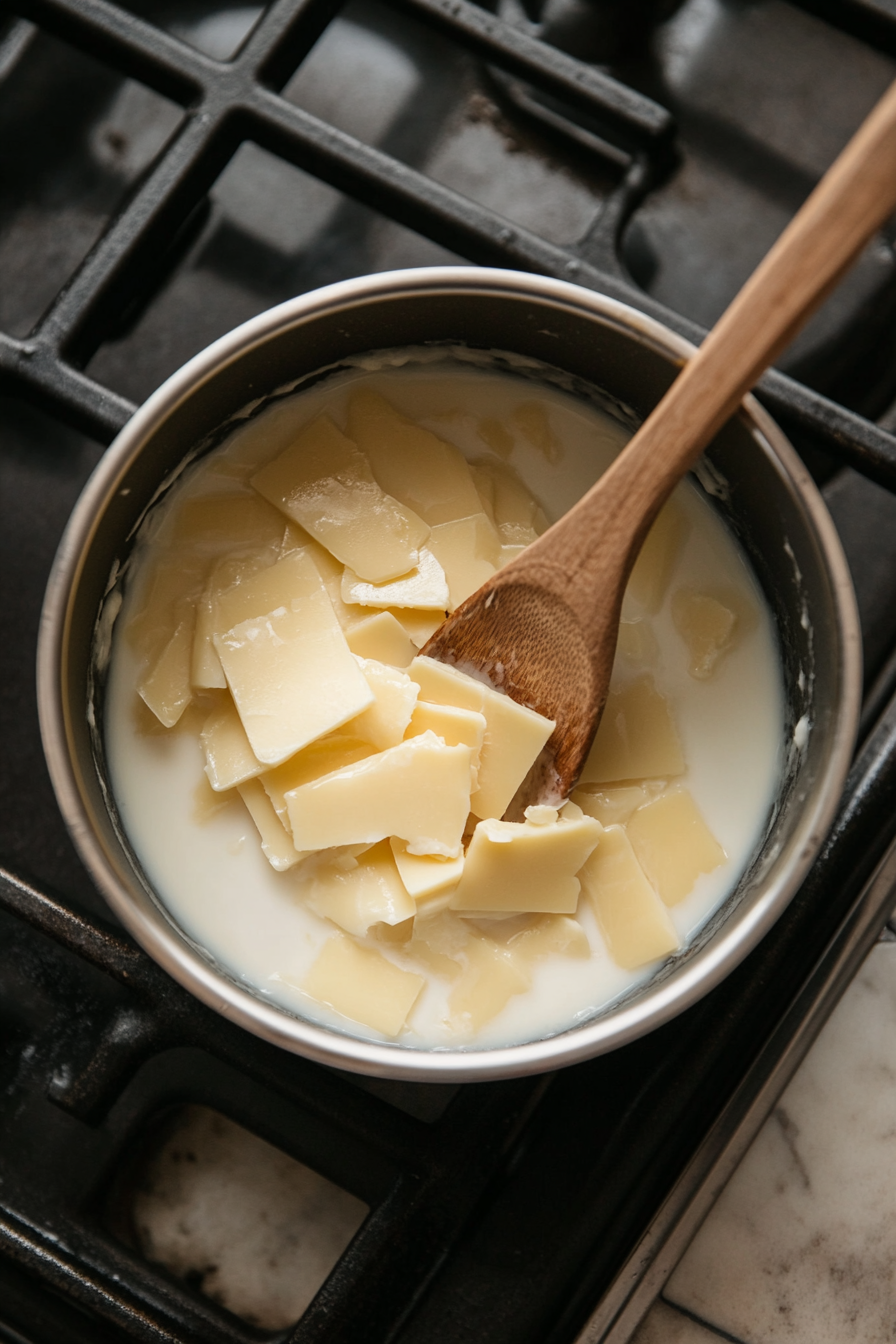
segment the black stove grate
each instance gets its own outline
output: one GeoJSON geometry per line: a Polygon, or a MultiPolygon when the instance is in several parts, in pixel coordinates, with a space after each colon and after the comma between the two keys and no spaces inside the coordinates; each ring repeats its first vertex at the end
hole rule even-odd
{"type": "MultiPolygon", "coordinates": [[[[119,932],[85,909],[96,903],[69,858],[42,864],[37,850],[57,844],[58,818],[30,830],[13,866],[60,873],[65,895],[6,871],[0,879],[0,1337],[31,1344],[249,1341],[263,1336],[139,1258],[110,1234],[102,1211],[115,1172],[146,1125],[167,1107],[189,1102],[213,1106],[366,1201],[373,1212],[290,1338],[301,1344],[374,1340],[567,1344],[602,1302],[607,1324],[674,1237],[666,1208],[713,1173],[734,1113],[743,1118],[839,975],[866,949],[886,917],[889,886],[862,895],[892,840],[896,777],[896,663],[892,588],[865,582],[859,545],[853,553],[873,671],[865,743],[849,781],[839,819],[807,883],[762,946],[716,991],[675,1022],[617,1053],[545,1078],[447,1089],[355,1081],[260,1043],[192,999],[119,932]]],[[[231,61],[214,59],[143,17],[102,0],[20,0],[0,41],[0,84],[36,33],[50,34],[179,105],[183,119],[29,336],[0,332],[0,392],[35,404],[45,442],[60,421],[107,443],[135,409],[127,399],[84,371],[97,351],[176,259],[178,242],[241,145],[248,141],[470,261],[541,272],[577,281],[632,303],[696,340],[700,330],[635,287],[619,257],[624,227],[644,196],[676,163],[676,125],[661,103],[466,0],[397,0],[393,8],[485,63],[492,86],[597,157],[610,186],[595,224],[577,250],[555,245],[293,104],[281,90],[340,11],[334,0],[274,0],[231,61]]],[[[802,449],[833,471],[845,465],[896,491],[896,438],[871,420],[776,371],[761,383],[761,397],[802,449]]],[[[53,518],[35,555],[5,550],[5,589],[26,573],[32,599],[27,620],[11,595],[6,609],[27,629],[3,719],[12,726],[24,702],[39,587],[63,518],[53,518]]],[[[848,33],[896,55],[896,21],[871,3],[819,0],[803,6],[848,33]]],[[[848,484],[832,501],[846,521],[855,491],[848,484]]],[[[36,811],[51,807],[43,780],[34,793],[36,811]]],[[[879,491],[880,518],[892,520],[891,499],[879,491]]],[[[3,798],[11,801],[18,777],[11,766],[3,798]]],[[[72,450],[59,426],[60,456],[72,450]]]]}

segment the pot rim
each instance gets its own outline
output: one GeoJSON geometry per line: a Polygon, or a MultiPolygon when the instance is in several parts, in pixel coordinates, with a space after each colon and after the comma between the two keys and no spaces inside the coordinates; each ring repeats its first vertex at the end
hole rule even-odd
{"type": "Polygon", "coordinates": [[[568,282],[522,272],[474,267],[433,267],[389,272],[336,283],[278,305],[237,327],[188,361],[147,399],[114,440],[88,481],[66,528],[51,572],[41,618],[37,663],[38,706],[44,749],[59,805],[77,850],[112,909],[134,938],[171,976],[209,1006],[267,1041],[322,1063],[370,1075],[416,1081],[453,1083],[518,1076],[567,1066],[631,1042],[691,1006],[733,970],[775,922],[805,876],[833,820],[852,757],[861,700],[861,635],[851,578],[836,530],[813,480],[780,429],[751,394],[743,400],[741,413],[780,465],[803,504],[827,568],[838,631],[838,681],[842,688],[824,766],[785,849],[790,861],[778,864],[761,894],[661,983],[596,1019],[541,1039],[502,1047],[417,1049],[368,1041],[302,1019],[247,992],[205,959],[165,912],[142,893],[137,896],[121,856],[112,852],[93,824],[72,739],[65,687],[72,602],[100,519],[126,470],[154,433],[208,379],[271,338],[341,309],[415,295],[475,293],[534,300],[554,309],[572,311],[618,329],[676,362],[687,361],[695,346],[635,308],[568,282]]]}

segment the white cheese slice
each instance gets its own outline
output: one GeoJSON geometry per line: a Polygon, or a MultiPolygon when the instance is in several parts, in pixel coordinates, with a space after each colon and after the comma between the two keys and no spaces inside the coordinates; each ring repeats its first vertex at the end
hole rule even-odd
{"type": "Polygon", "coordinates": [[[318,915],[329,919],[351,935],[364,936],[373,925],[379,923],[395,927],[416,915],[416,905],[400,878],[388,841],[382,841],[359,857],[354,867],[322,865],[315,871],[307,896],[308,902],[318,915]]]}
{"type": "Polygon", "coordinates": [[[250,779],[238,786],[238,791],[260,835],[262,851],[270,864],[278,872],[287,871],[307,855],[296,850],[291,839],[277,815],[265,791],[257,779],[250,779]]]}
{"type": "Polygon", "coordinates": [[[471,809],[479,818],[503,816],[514,795],[549,738],[555,725],[552,721],[454,668],[421,655],[409,666],[408,673],[421,686],[421,700],[457,706],[482,713],[487,721],[478,770],[478,787],[471,798],[471,809]]]}
{"type": "Polygon", "coordinates": [[[225,593],[218,601],[219,620],[229,620],[231,601],[242,607],[248,589],[258,600],[257,614],[214,636],[214,643],[254,755],[266,765],[277,765],[311,742],[347,722],[373,702],[373,693],[347,644],[317,570],[307,553],[297,552],[239,586],[234,598],[225,593]],[[266,605],[271,598],[283,603],[272,608],[266,605]]]}
{"type": "Polygon", "coordinates": [[[454,888],[460,880],[464,864],[463,853],[453,860],[432,855],[409,854],[406,842],[392,837],[390,843],[398,873],[408,894],[418,902],[454,888]]]}
{"type": "Polygon", "coordinates": [[[419,692],[419,687],[402,671],[373,659],[357,658],[358,663],[374,696],[374,701],[364,712],[345,725],[346,733],[368,741],[381,750],[395,745],[402,740],[409,725],[419,692]]]}
{"type": "Polygon", "coordinates": [[[672,596],[671,610],[675,627],[685,643],[689,657],[688,673],[695,679],[706,680],[712,676],[720,659],[734,644],[738,618],[733,600],[723,601],[713,595],[689,589],[679,589],[672,596]]]}
{"type": "Polygon", "coordinates": [[[637,859],[654,887],[667,905],[674,905],[688,895],[701,874],[712,872],[724,862],[727,856],[712,834],[689,792],[682,788],[675,788],[644,804],[632,814],[626,829],[637,859]]]}
{"type": "Polygon", "coordinates": [[[687,534],[687,523],[679,504],[673,499],[665,504],[648,533],[627,584],[623,609],[625,613],[657,612],[665,595],[674,562],[687,534]]]}
{"type": "Polygon", "coordinates": [[[669,955],[679,947],[679,939],[666,907],[648,881],[636,858],[624,829],[620,826],[611,826],[604,831],[596,848],[579,874],[584,893],[591,902],[610,955],[617,964],[626,969],[634,969],[669,955]]]}
{"type": "Polygon", "coordinates": [[[679,776],[686,767],[681,745],[668,700],[656,690],[652,676],[644,675],[609,694],[597,733],[580,778],[580,784],[598,784],[679,776]]]}
{"type": "Polygon", "coordinates": [[[382,488],[411,509],[432,526],[475,513],[481,507],[467,460],[458,449],[402,415],[382,396],[371,389],[357,389],[348,400],[348,433],[369,458],[375,476],[382,488]]]}
{"type": "Polygon", "coordinates": [[[276,556],[283,528],[283,519],[279,511],[254,493],[247,490],[241,494],[232,493],[193,497],[185,500],[177,510],[172,535],[173,544],[184,544],[196,551],[205,551],[215,555],[234,555],[242,551],[270,550],[272,560],[276,556]]]}
{"type": "Polygon", "coordinates": [[[294,841],[298,847],[320,848],[359,843],[372,843],[393,835],[405,840],[414,852],[440,854],[450,858],[458,856],[469,809],[470,771],[470,750],[463,746],[449,747],[429,732],[289,792],[286,799],[294,841]]]}
{"type": "Polygon", "coordinates": [[[450,705],[441,705],[419,700],[412,714],[405,736],[410,738],[428,731],[433,732],[450,746],[461,744],[470,747],[474,790],[478,788],[478,773],[486,727],[486,717],[479,712],[450,705]]]}
{"type": "Polygon", "coordinates": [[[574,914],[581,889],[576,875],[600,839],[602,828],[595,819],[584,817],[580,820],[558,820],[552,824],[512,823],[488,818],[477,825],[467,851],[463,874],[451,901],[453,910],[498,912],[503,911],[574,914]]]}
{"type": "Polygon", "coordinates": [[[326,942],[301,987],[308,995],[330,1006],[347,1018],[388,1036],[395,1037],[401,1030],[413,1005],[425,983],[425,977],[399,968],[374,948],[359,946],[341,933],[326,942]]]}
{"type": "Polygon", "coordinates": [[[337,733],[317,740],[280,765],[263,773],[260,779],[282,823],[290,830],[286,793],[294,789],[375,754],[376,750],[371,743],[345,734],[337,733]]]}
{"type": "Polygon", "coordinates": [[[652,794],[646,785],[633,784],[619,787],[608,787],[592,791],[578,788],[570,797],[586,814],[594,817],[606,827],[616,824],[625,824],[635,810],[650,800],[652,794]]]}
{"type": "Polygon", "coordinates": [[[496,529],[484,513],[480,512],[469,517],[433,526],[427,545],[444,570],[449,590],[449,610],[453,611],[496,572],[501,556],[501,541],[496,529]]]}
{"type": "Polygon", "coordinates": [[[391,611],[383,610],[374,615],[369,615],[346,633],[347,644],[353,653],[363,658],[371,659],[403,669],[409,665],[416,653],[416,648],[404,627],[391,611]]]}
{"type": "Polygon", "coordinates": [[[446,609],[432,610],[417,610],[413,608],[396,608],[392,613],[405,630],[416,649],[421,649],[444,622],[446,609]]]}
{"type": "Polygon", "coordinates": [[[229,696],[226,703],[212,713],[206,720],[201,732],[200,737],[206,760],[205,771],[212,789],[218,792],[225,791],[260,775],[265,768],[253,753],[241,721],[229,696]]]}
{"type": "Polygon", "coordinates": [[[381,489],[374,478],[368,459],[324,414],[300,431],[290,448],[252,477],[252,484],[258,492],[306,530],[342,562],[368,581],[381,582],[406,573],[417,565],[419,548],[429,534],[428,524],[381,489]]]}
{"type": "Polygon", "coordinates": [[[344,602],[379,608],[419,608],[428,610],[438,608],[441,613],[447,610],[449,599],[448,584],[442,567],[429,549],[423,546],[420,550],[417,566],[408,573],[387,582],[374,583],[360,577],[350,566],[346,565],[341,586],[341,595],[344,602]]]}
{"type": "Polygon", "coordinates": [[[166,728],[171,728],[177,723],[192,698],[192,684],[190,678],[194,629],[194,614],[191,610],[180,622],[154,664],[138,685],[138,692],[148,707],[166,728]]]}
{"type": "Polygon", "coordinates": [[[449,998],[448,1006],[452,1021],[458,1031],[469,1033],[476,1032],[500,1013],[512,997],[525,991],[531,986],[531,976],[528,970],[503,948],[486,938],[473,937],[467,945],[464,969],[449,998]]]}

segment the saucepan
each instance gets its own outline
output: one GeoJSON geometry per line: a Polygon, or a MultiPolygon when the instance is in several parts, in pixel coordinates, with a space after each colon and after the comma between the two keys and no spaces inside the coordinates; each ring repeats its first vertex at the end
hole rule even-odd
{"type": "Polygon", "coordinates": [[[79,853],[114,913],[149,955],[201,1000],[269,1042],[322,1062],[366,1074],[442,1083],[514,1076],[568,1065],[625,1044],[665,1022],[704,995],[754,948],[797,891],[832,822],[851,757],[858,718],[861,682],[860,638],[853,589],[836,532],[810,475],[776,424],[751,396],[717,435],[694,474],[698,488],[741,542],[776,625],[785,690],[781,777],[761,840],[739,883],[683,953],[620,998],[585,1020],[536,1040],[488,1048],[410,1049],[321,1026],[255,992],[179,927],[133,853],[119,819],[104,757],[102,644],[108,637],[116,586],[145,513],[196,445],[212,445],[281,390],[371,352],[420,347],[503,353],[527,365],[560,371],[572,386],[597,388],[603,403],[636,420],[648,414],[693,349],[682,338],[630,307],[563,281],[506,271],[451,266],[401,271],[343,282],[289,301],[247,322],[191,360],[146,401],[107,451],[74,510],[52,570],[43,613],[38,662],[39,707],[45,751],[59,804],[79,853]]]}

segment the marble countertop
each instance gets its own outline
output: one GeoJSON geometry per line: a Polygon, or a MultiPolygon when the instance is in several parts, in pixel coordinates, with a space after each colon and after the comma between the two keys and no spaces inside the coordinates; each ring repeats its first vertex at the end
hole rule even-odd
{"type": "Polygon", "coordinates": [[[896,1339],[896,931],[888,926],[834,1012],[632,1340],[637,1344],[788,1344],[889,1344],[896,1339]]]}

